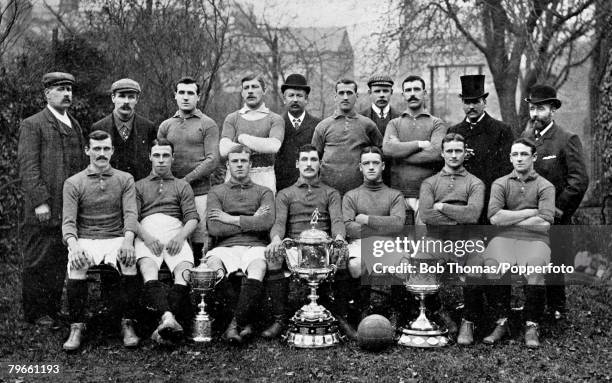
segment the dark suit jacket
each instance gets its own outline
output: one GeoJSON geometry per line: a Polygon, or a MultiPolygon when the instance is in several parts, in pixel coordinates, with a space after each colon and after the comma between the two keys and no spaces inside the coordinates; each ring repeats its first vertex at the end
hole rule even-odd
{"type": "Polygon", "coordinates": [[[512,171],[512,166],[509,159],[509,155],[514,137],[511,127],[507,124],[501,121],[494,119],[485,112],[485,116],[472,129],[469,123],[464,120],[448,129],[448,133],[458,133],[464,136],[467,147],[473,149],[475,155],[464,162],[464,167],[471,173],[483,181],[485,185],[485,207],[478,223],[484,224],[488,224],[487,213],[487,208],[490,195],[491,185],[496,179],[506,175],[512,171]]]}
{"type": "Polygon", "coordinates": [[[137,114],[134,115],[133,127],[128,140],[124,142],[119,133],[114,121],[113,112],[102,119],[93,124],[90,131],[101,130],[108,132],[111,136],[114,148],[114,153],[111,159],[111,165],[115,168],[130,173],[136,181],[149,175],[151,171],[151,163],[149,159],[150,148],[157,135],[157,127],[149,120],[137,114]]]}
{"type": "Polygon", "coordinates": [[[277,192],[294,184],[298,180],[299,172],[295,165],[298,155],[297,150],[303,145],[310,144],[313,136],[315,127],[321,120],[306,112],[304,119],[297,131],[288,116],[287,111],[283,115],[285,123],[285,133],[283,142],[275,160],[275,166],[276,184],[277,192]]]}
{"type": "MultiPolygon", "coordinates": [[[[390,107],[389,112],[385,118],[386,119],[381,119],[371,106],[361,111],[360,114],[369,118],[376,124],[378,129],[383,137],[385,133],[387,125],[391,120],[401,116],[401,112],[397,111],[392,107],[390,107]]],[[[385,168],[383,172],[383,182],[389,187],[391,183],[391,176],[392,158],[385,156],[384,158],[385,164],[385,168]]]]}
{"type": "Polygon", "coordinates": [[[35,215],[34,209],[38,206],[45,203],[49,205],[51,214],[50,220],[45,226],[60,226],[62,219],[62,196],[64,180],[84,169],[88,162],[84,152],[86,142],[80,125],[73,117],[69,116],[73,128],[69,130],[62,126],[47,107],[40,112],[22,121],[19,131],[18,158],[22,188],[24,192],[24,224],[39,225],[35,215]]]}
{"type": "Polygon", "coordinates": [[[579,136],[562,129],[556,122],[539,140],[535,140],[533,131],[524,131],[522,136],[531,138],[536,142],[537,158],[534,164],[535,170],[555,186],[556,194],[555,206],[563,211],[563,216],[555,223],[564,224],[569,224],[572,216],[580,204],[588,187],[588,176],[585,165],[581,142],[579,136]]]}

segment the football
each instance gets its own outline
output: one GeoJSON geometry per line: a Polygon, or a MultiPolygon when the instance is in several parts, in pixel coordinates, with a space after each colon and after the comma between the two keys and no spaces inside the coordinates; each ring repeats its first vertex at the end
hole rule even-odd
{"type": "Polygon", "coordinates": [[[381,315],[374,314],[366,317],[361,321],[358,327],[358,344],[362,349],[370,351],[379,351],[389,346],[393,341],[394,329],[388,319],[381,315]]]}

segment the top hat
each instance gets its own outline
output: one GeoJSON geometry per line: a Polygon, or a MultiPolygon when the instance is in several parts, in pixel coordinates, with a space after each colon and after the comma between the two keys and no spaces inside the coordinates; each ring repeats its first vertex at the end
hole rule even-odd
{"type": "Polygon", "coordinates": [[[75,81],[74,76],[68,73],[62,72],[51,72],[43,75],[42,79],[43,85],[46,88],[53,86],[62,85],[73,85],[75,81]]]}
{"type": "Polygon", "coordinates": [[[367,83],[368,87],[370,87],[374,85],[392,87],[394,83],[391,77],[386,75],[382,75],[378,74],[380,75],[374,75],[369,79],[367,83]]]}
{"type": "Polygon", "coordinates": [[[128,78],[124,78],[116,81],[112,84],[111,89],[111,93],[120,92],[132,92],[141,93],[141,89],[139,83],[133,80],[128,78]]]}
{"type": "Polygon", "coordinates": [[[534,104],[550,103],[555,109],[559,109],[562,105],[561,101],[557,98],[556,91],[553,87],[547,85],[539,84],[534,84],[529,90],[529,96],[523,100],[529,103],[534,104]]]}
{"type": "Polygon", "coordinates": [[[281,93],[284,93],[285,90],[290,88],[295,89],[304,90],[308,95],[310,92],[310,86],[308,86],[305,77],[299,74],[290,74],[286,79],[284,83],[281,87],[281,93]]]}
{"type": "Polygon", "coordinates": [[[462,93],[458,96],[463,99],[471,99],[486,98],[489,93],[484,91],[485,75],[465,75],[460,77],[462,89],[462,93]]]}

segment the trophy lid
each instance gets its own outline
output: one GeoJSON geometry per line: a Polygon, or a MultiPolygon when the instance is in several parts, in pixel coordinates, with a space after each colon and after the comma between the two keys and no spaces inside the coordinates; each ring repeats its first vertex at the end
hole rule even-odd
{"type": "Polygon", "coordinates": [[[326,232],[316,229],[315,227],[318,221],[320,214],[318,208],[316,208],[313,213],[310,221],[311,229],[306,230],[300,233],[299,242],[306,244],[317,244],[330,243],[331,239],[326,232]]]}

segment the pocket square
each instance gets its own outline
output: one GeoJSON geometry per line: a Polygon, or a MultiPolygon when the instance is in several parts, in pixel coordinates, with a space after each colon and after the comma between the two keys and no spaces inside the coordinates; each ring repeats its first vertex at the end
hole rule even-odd
{"type": "Polygon", "coordinates": [[[548,155],[550,156],[546,156],[541,159],[543,160],[554,159],[558,156],[554,155],[548,155]]]}

